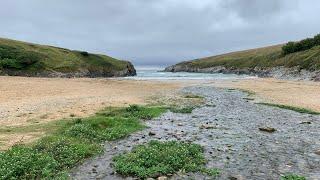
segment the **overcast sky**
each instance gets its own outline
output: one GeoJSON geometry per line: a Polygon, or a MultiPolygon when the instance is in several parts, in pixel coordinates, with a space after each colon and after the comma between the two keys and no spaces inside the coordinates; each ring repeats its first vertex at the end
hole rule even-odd
{"type": "Polygon", "coordinates": [[[105,54],[121,59],[131,60],[135,65],[148,64],[157,64],[168,65],[181,61],[233,51],[275,44],[283,43],[289,40],[296,40],[320,33],[320,1],[316,0],[0,0],[0,37],[4,37],[36,43],[45,44],[86,51],[105,54]]]}

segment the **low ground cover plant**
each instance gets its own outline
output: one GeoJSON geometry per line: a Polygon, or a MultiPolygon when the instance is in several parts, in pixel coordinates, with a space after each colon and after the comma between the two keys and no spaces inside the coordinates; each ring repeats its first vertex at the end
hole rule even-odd
{"type": "Polygon", "coordinates": [[[302,176],[294,174],[287,174],[289,175],[285,175],[280,178],[280,180],[306,180],[306,178],[302,176]]]}
{"type": "Polygon", "coordinates": [[[127,108],[107,108],[93,116],[81,119],[65,120],[52,124],[52,128],[56,129],[49,135],[32,144],[26,145],[16,145],[10,149],[4,152],[0,152],[0,179],[39,179],[52,178],[67,179],[67,171],[87,158],[102,152],[102,148],[101,143],[107,140],[114,140],[125,137],[132,133],[142,129],[146,126],[142,124],[140,119],[147,119],[156,117],[167,110],[161,107],[135,106],[131,106],[127,108]]]}
{"type": "Polygon", "coordinates": [[[219,170],[215,169],[206,169],[205,167],[206,161],[203,153],[203,149],[200,145],[196,144],[173,141],[164,142],[156,141],[152,141],[148,143],[149,144],[136,146],[131,152],[117,156],[113,159],[114,161],[114,167],[117,172],[125,176],[132,176],[140,178],[157,177],[163,175],[172,174],[180,171],[185,172],[202,172],[207,174],[211,176],[215,176],[219,175],[219,170]]]}

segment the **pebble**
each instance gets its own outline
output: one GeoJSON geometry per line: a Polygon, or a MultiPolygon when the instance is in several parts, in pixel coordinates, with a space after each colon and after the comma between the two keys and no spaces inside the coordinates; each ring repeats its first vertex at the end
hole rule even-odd
{"type": "Polygon", "coordinates": [[[272,133],[276,131],[276,129],[271,127],[260,127],[259,130],[262,131],[270,133],[272,133]]]}
{"type": "Polygon", "coordinates": [[[147,134],[150,136],[155,136],[156,134],[156,133],[151,131],[147,134]]]}
{"type": "Polygon", "coordinates": [[[159,177],[156,179],[161,180],[165,180],[169,179],[165,176],[160,176],[162,177],[159,177]]]}

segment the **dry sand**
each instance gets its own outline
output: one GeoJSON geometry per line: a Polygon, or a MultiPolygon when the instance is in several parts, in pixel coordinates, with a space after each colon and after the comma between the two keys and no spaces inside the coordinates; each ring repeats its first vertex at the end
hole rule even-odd
{"type": "Polygon", "coordinates": [[[48,78],[7,77],[0,77],[0,150],[5,149],[17,143],[27,143],[40,137],[44,132],[34,131],[36,132],[7,132],[7,127],[19,127],[32,125],[36,125],[73,116],[78,117],[85,117],[90,115],[107,106],[126,106],[130,104],[143,104],[147,102],[152,98],[174,94],[182,85],[178,83],[154,82],[126,80],[98,79],[90,79],[86,78],[74,79],[48,78]]]}
{"type": "Polygon", "coordinates": [[[257,79],[252,79],[232,81],[218,81],[212,82],[213,86],[222,87],[237,88],[246,90],[254,92],[259,101],[267,102],[271,103],[288,105],[293,106],[306,108],[311,109],[315,111],[320,111],[320,82],[302,81],[291,81],[281,80],[270,78],[255,78],[257,79]]]}
{"type": "Polygon", "coordinates": [[[103,79],[90,79],[84,78],[76,79],[46,78],[5,77],[0,77],[0,126],[24,125],[31,121],[36,119],[42,122],[73,116],[87,116],[106,106],[124,106],[130,104],[143,104],[152,96],[171,93],[181,87],[181,84],[177,83],[156,82],[146,81],[121,80],[103,79]]]}
{"type": "Polygon", "coordinates": [[[0,77],[0,149],[5,149],[20,141],[29,142],[41,136],[45,132],[27,132],[3,133],[3,128],[10,127],[18,127],[44,123],[72,116],[81,117],[89,116],[102,108],[109,106],[126,106],[130,104],[144,104],[158,97],[167,96],[175,96],[178,91],[183,87],[199,84],[219,87],[238,88],[252,91],[256,93],[256,98],[263,101],[290,105],[309,108],[320,112],[320,83],[299,81],[286,81],[271,79],[256,79],[229,81],[163,81],[144,81],[128,80],[76,78],[76,79],[51,78],[8,77],[0,77]]]}

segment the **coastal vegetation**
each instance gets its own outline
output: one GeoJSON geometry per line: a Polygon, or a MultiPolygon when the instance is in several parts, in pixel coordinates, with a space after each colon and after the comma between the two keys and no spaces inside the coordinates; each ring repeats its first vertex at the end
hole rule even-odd
{"type": "Polygon", "coordinates": [[[93,77],[124,76],[135,75],[135,70],[131,63],[126,61],[121,61],[105,55],[93,54],[83,51],[76,51],[63,48],[29,43],[6,39],[0,38],[0,75],[41,76],[62,76],[93,77]]]}
{"type": "Polygon", "coordinates": [[[280,180],[306,180],[306,178],[305,177],[293,174],[287,174],[289,175],[285,175],[280,178],[280,180]]]}
{"type": "Polygon", "coordinates": [[[174,107],[174,106],[170,108],[170,111],[174,113],[178,113],[187,114],[193,113],[192,112],[196,107],[197,106],[192,106],[178,107],[174,107]]]}
{"type": "Polygon", "coordinates": [[[131,152],[114,157],[114,167],[117,172],[125,176],[132,176],[142,178],[153,177],[157,177],[169,174],[173,174],[179,171],[188,172],[202,172],[207,174],[211,176],[218,176],[220,172],[218,169],[209,169],[205,168],[206,160],[203,153],[203,149],[200,145],[196,144],[173,141],[162,142],[158,141],[150,141],[148,144],[136,146],[131,152]]]}
{"type": "MultiPolygon", "coordinates": [[[[284,45],[283,44],[247,50],[235,52],[192,60],[190,61],[185,61],[172,66],[167,67],[165,71],[177,72],[181,71],[190,72],[221,73],[253,74],[264,76],[270,76],[270,72],[277,71],[275,74],[287,74],[288,72],[279,68],[291,69],[291,73],[298,73],[302,70],[313,72],[320,70],[320,35],[316,35],[315,37],[296,42],[290,42],[284,45]]],[[[314,74],[310,74],[309,79],[319,79],[320,75],[314,74]]]]}
{"type": "MultiPolygon", "coordinates": [[[[52,132],[47,135],[36,142],[27,145],[17,144],[10,149],[0,153],[0,179],[26,179],[61,178],[67,178],[67,171],[87,158],[102,152],[102,148],[101,143],[107,140],[114,140],[123,138],[134,132],[146,128],[139,119],[150,119],[158,116],[162,113],[166,111],[167,108],[146,106],[138,106],[134,105],[127,108],[107,108],[93,116],[87,118],[68,120],[63,120],[46,125],[47,128],[51,126],[52,132]]],[[[17,128],[12,130],[18,131],[17,128]]]]}
{"type": "Polygon", "coordinates": [[[309,109],[298,107],[291,106],[279,104],[267,103],[257,103],[257,104],[269,106],[285,109],[290,110],[301,113],[308,114],[316,115],[320,115],[320,112],[314,111],[309,109]]]}
{"type": "Polygon", "coordinates": [[[307,38],[297,42],[292,42],[292,41],[287,43],[287,44],[282,47],[282,51],[284,55],[285,55],[301,51],[303,51],[313,48],[311,47],[319,46],[320,44],[320,33],[312,38],[307,38]]]}

